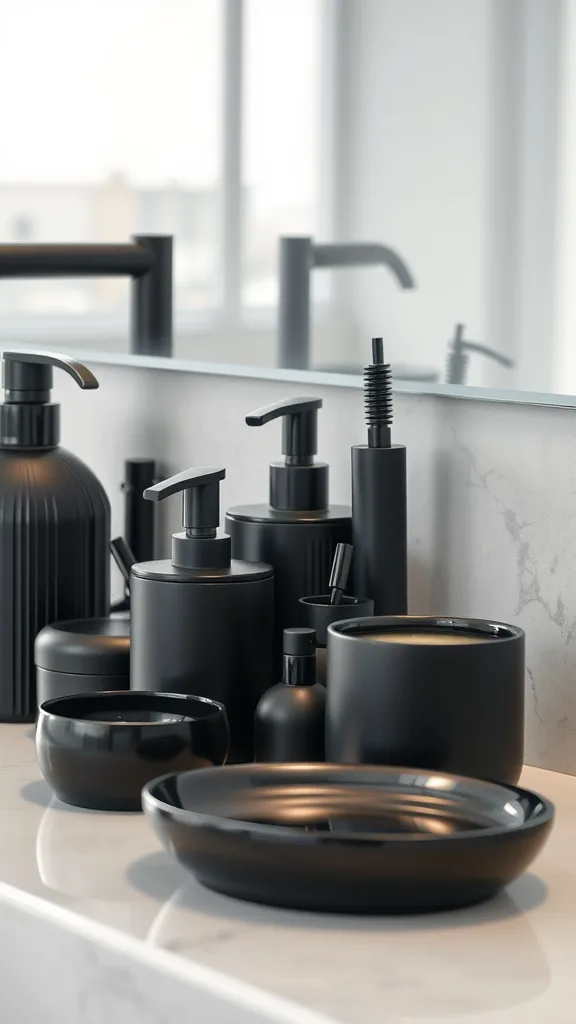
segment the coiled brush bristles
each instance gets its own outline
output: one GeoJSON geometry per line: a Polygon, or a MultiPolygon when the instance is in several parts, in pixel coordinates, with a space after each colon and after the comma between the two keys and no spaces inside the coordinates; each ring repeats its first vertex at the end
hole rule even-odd
{"type": "Polygon", "coordinates": [[[368,429],[368,446],[374,448],[391,447],[391,426],[393,415],[392,381],[390,365],[384,362],[383,343],[382,338],[373,338],[372,343],[372,364],[365,367],[363,376],[364,382],[364,394],[365,416],[368,429]]]}

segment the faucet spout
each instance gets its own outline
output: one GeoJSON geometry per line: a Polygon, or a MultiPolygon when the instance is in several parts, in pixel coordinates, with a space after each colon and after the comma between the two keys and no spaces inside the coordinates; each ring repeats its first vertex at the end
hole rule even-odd
{"type": "Polygon", "coordinates": [[[393,274],[402,288],[409,289],[416,287],[416,282],[410,270],[404,260],[394,249],[380,243],[363,243],[334,243],[316,244],[312,245],[313,266],[326,267],[385,265],[393,274]]]}
{"type": "Polygon", "coordinates": [[[387,266],[402,289],[411,289],[416,287],[414,276],[402,257],[393,249],[380,243],[364,242],[342,243],[317,243],[309,236],[281,237],[279,247],[279,276],[280,280],[278,320],[279,363],[282,368],[308,369],[310,361],[310,276],[313,268],[328,268],[378,265],[387,266]]]}

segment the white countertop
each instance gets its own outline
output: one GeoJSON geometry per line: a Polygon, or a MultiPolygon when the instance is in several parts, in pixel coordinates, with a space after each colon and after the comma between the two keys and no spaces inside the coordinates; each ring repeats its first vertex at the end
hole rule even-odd
{"type": "Polygon", "coordinates": [[[545,1024],[576,1021],[576,778],[526,767],[522,782],[554,800],[558,812],[551,838],[531,870],[494,901],[469,910],[420,917],[364,918],[302,913],[253,905],[215,894],[203,888],[163,851],[143,815],[90,812],[72,809],[52,798],[36,764],[32,727],[0,725],[0,887],[12,886],[12,902],[38,897],[52,906],[52,917],[67,907],[97,931],[99,922],[136,941],[147,962],[161,947],[177,959],[181,978],[198,963],[345,1024],[385,1024],[389,1021],[444,1021],[450,1024],[545,1024]]]}

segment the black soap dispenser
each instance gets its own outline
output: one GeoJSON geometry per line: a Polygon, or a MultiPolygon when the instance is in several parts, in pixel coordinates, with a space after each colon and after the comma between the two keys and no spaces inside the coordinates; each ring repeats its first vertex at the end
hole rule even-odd
{"type": "Polygon", "coordinates": [[[265,762],[317,762],[325,760],[325,712],[326,692],[324,687],[316,682],[316,635],[313,629],[303,627],[285,629],[283,635],[283,665],[282,682],[266,692],[257,706],[255,717],[255,760],[265,762]]]}
{"type": "Polygon", "coordinates": [[[337,543],[351,543],[351,511],[348,506],[329,506],[329,465],[313,460],[318,448],[318,411],[322,406],[322,398],[295,398],[281,401],[254,412],[245,418],[248,426],[261,426],[277,418],[282,418],[282,451],[286,460],[270,464],[270,503],[231,507],[226,514],[226,528],[232,539],[232,551],[235,558],[267,562],[273,566],[275,577],[275,620],[274,631],[277,672],[281,664],[283,630],[299,621],[299,600],[302,595],[320,593],[325,587],[337,543]]]}
{"type": "Polygon", "coordinates": [[[245,761],[253,759],[253,717],[258,700],[270,683],[272,677],[273,575],[272,566],[231,559],[231,537],[217,532],[219,521],[219,483],[226,476],[223,468],[190,469],[144,490],[144,498],[156,502],[181,491],[183,532],[172,534],[172,558],[134,564],[131,569],[131,689],[204,696],[225,704],[231,732],[230,761],[245,761]]]}
{"type": "Polygon", "coordinates": [[[72,359],[48,353],[6,351],[2,353],[2,385],[5,391],[4,403],[0,405],[0,722],[34,721],[37,708],[33,641],[41,628],[54,621],[105,616],[109,610],[109,565],[110,507],[105,491],[91,470],[75,456],[59,446],[59,405],[50,402],[54,366],[66,371],[83,390],[97,389],[98,381],[86,367],[72,359]]]}

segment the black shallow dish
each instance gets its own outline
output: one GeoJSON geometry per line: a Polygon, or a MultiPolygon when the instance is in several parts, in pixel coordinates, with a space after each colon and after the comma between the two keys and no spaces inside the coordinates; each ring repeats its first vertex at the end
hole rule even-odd
{"type": "Polygon", "coordinates": [[[146,783],[167,771],[183,771],[224,764],[227,756],[229,741],[228,723],[224,706],[207,698],[140,691],[112,691],[76,695],[53,699],[41,705],[36,730],[36,751],[43,776],[57,797],[66,803],[87,808],[118,811],[141,810],[141,790],[146,783]]]}
{"type": "Polygon", "coordinates": [[[158,778],[143,788],[143,806],[164,846],[206,886],[228,895],[259,902],[295,908],[339,912],[374,913],[427,912],[454,908],[487,900],[524,871],[542,847],[552,825],[553,804],[531,792],[462,777],[403,768],[326,765],[261,764],[232,766],[158,778]]]}

